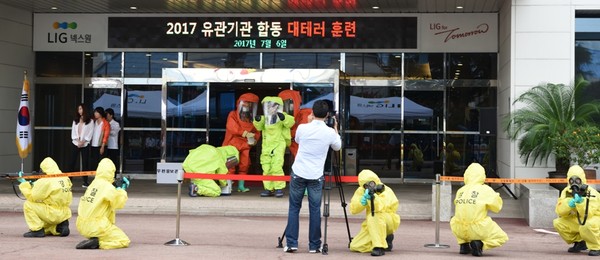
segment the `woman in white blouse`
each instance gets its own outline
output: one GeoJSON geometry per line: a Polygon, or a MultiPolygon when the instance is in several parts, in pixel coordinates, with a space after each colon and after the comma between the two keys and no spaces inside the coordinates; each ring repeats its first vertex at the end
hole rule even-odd
{"type": "MultiPolygon", "coordinates": [[[[90,153],[90,146],[89,146],[93,133],[94,125],[88,113],[85,105],[82,103],[77,106],[77,110],[73,119],[71,135],[72,143],[72,161],[69,169],[74,172],[81,171],[87,171],[91,170],[89,165],[90,153]],[[79,160],[79,165],[76,164],[79,160]]],[[[89,184],[88,180],[88,176],[83,176],[83,180],[82,187],[86,188],[89,184]]]]}

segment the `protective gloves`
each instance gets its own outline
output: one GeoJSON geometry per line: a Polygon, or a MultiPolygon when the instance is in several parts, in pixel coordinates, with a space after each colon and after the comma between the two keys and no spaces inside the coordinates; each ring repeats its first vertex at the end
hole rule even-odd
{"type": "Polygon", "coordinates": [[[362,204],[360,205],[366,206],[368,202],[371,198],[371,194],[370,196],[369,191],[368,189],[365,189],[365,192],[361,198],[360,203],[362,204]]]}
{"type": "Polygon", "coordinates": [[[22,171],[19,171],[18,176],[20,177],[17,179],[19,183],[22,183],[27,181],[23,178],[22,179],[23,173],[22,171]]]}
{"type": "Polygon", "coordinates": [[[285,115],[283,113],[279,112],[277,114],[278,118],[279,116],[280,121],[283,121],[285,119],[285,115]]]}
{"type": "Polygon", "coordinates": [[[583,202],[583,198],[578,194],[575,194],[573,198],[569,200],[568,204],[569,206],[569,207],[573,208],[577,205],[574,204],[579,204],[583,202]]]}
{"type": "Polygon", "coordinates": [[[125,190],[130,186],[130,182],[127,177],[123,177],[117,184],[118,185],[117,189],[121,189],[125,190]]]}

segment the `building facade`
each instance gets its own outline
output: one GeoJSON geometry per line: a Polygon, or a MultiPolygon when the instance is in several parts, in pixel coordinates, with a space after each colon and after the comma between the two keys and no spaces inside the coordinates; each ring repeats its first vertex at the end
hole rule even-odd
{"type": "MultiPolygon", "coordinates": [[[[45,156],[51,156],[66,167],[72,159],[68,149],[72,118],[78,103],[85,103],[90,111],[97,106],[114,109],[121,124],[121,170],[129,174],[154,175],[157,161],[181,162],[189,150],[203,143],[219,146],[222,141],[227,113],[234,109],[237,97],[248,91],[261,96],[274,96],[284,89],[300,90],[305,106],[318,99],[331,99],[340,119],[344,144],[342,155],[343,174],[351,175],[367,167],[392,180],[432,179],[435,173],[458,175],[472,161],[485,164],[487,171],[506,178],[544,177],[552,165],[523,165],[514,142],[509,141],[500,129],[501,118],[517,108],[512,102],[520,93],[542,82],[570,83],[581,70],[592,84],[597,84],[595,52],[599,51],[594,26],[575,26],[600,20],[600,4],[590,1],[497,1],[491,12],[479,12],[475,9],[468,12],[357,14],[244,14],[226,15],[165,13],[157,14],[90,14],[40,12],[4,5],[0,14],[7,40],[3,41],[1,71],[2,110],[8,119],[13,117],[21,87],[23,70],[27,70],[32,86],[31,107],[34,125],[34,150],[25,161],[25,170],[33,170],[45,156]],[[266,37],[244,34],[261,25],[271,27],[263,32],[266,37]],[[576,50],[587,49],[591,58],[582,61],[576,50]],[[227,30],[227,24],[234,25],[236,29],[227,30]],[[204,36],[199,38],[189,38],[195,34],[204,36]]],[[[5,149],[3,172],[15,172],[21,162],[16,149],[5,149]]],[[[10,148],[14,139],[13,124],[4,124],[0,141],[10,148]]],[[[260,170],[256,148],[252,173],[260,170]]]]}

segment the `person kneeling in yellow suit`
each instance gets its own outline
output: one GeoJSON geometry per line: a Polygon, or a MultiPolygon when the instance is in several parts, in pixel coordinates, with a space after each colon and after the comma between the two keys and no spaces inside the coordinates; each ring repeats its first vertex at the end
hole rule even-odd
{"type": "Polygon", "coordinates": [[[569,244],[574,243],[573,247],[568,248],[568,252],[573,253],[578,253],[589,248],[588,256],[600,256],[600,234],[597,229],[600,225],[600,193],[593,188],[588,186],[585,176],[584,170],[578,165],[570,166],[567,175],[568,186],[562,190],[555,209],[558,218],[554,219],[553,224],[556,230],[565,242],[569,244]]]}
{"type": "Polygon", "coordinates": [[[125,248],[129,246],[130,240],[126,234],[119,228],[115,225],[116,221],[116,210],[124,207],[128,198],[126,190],[129,186],[129,180],[125,177],[121,180],[116,181],[114,187],[113,185],[116,168],[113,162],[107,158],[100,160],[95,177],[80,200],[78,208],[78,215],[76,225],[80,234],[88,239],[77,244],[76,249],[110,249],[125,248]]]}
{"type": "MultiPolygon", "coordinates": [[[[72,184],[68,177],[53,177],[49,178],[41,178],[34,182],[26,181],[24,178],[17,178],[20,183],[19,188],[26,199],[23,208],[25,219],[30,231],[22,235],[25,237],[43,237],[47,234],[64,237],[70,234],[68,219],[72,216],[70,205],[72,201],[72,194],[71,190],[72,184]]],[[[62,173],[53,158],[47,157],[41,162],[40,167],[42,172],[49,175],[58,174],[62,173]]],[[[19,176],[23,174],[20,171],[19,176]]]]}
{"type": "MultiPolygon", "coordinates": [[[[224,146],[216,148],[212,145],[204,144],[196,148],[191,150],[182,164],[182,167],[185,172],[207,174],[227,174],[229,170],[237,165],[239,160],[239,152],[235,146],[224,146]]],[[[217,197],[221,195],[221,187],[225,187],[227,184],[227,180],[197,179],[192,179],[189,188],[189,196],[194,197],[198,196],[217,197]]]]}
{"type": "Polygon", "coordinates": [[[488,210],[497,213],[502,209],[503,201],[499,194],[490,187],[484,183],[486,177],[485,170],[479,163],[473,163],[465,170],[464,177],[464,181],[465,185],[458,190],[454,201],[455,207],[455,214],[450,221],[450,227],[460,246],[459,254],[467,254],[471,253],[474,256],[481,256],[483,250],[494,248],[503,245],[508,239],[507,235],[487,214],[488,210]]]}
{"type": "Polygon", "coordinates": [[[364,170],[359,173],[358,178],[359,185],[352,198],[350,204],[350,210],[352,214],[357,214],[365,210],[366,214],[366,219],[362,222],[360,231],[352,240],[350,244],[350,250],[363,253],[370,252],[372,256],[381,256],[385,254],[385,251],[391,251],[393,247],[392,242],[394,238],[393,234],[398,228],[400,224],[400,216],[396,213],[399,205],[399,202],[393,190],[381,182],[377,174],[370,170],[364,170]]]}

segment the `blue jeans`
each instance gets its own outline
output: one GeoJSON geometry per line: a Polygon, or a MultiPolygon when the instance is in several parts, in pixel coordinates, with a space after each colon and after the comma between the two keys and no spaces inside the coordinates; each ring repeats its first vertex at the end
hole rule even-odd
{"type": "Polygon", "coordinates": [[[285,234],[286,236],[286,243],[288,247],[298,247],[299,223],[299,213],[302,206],[302,202],[304,195],[304,191],[307,189],[309,206],[309,250],[321,249],[321,200],[324,178],[322,175],[319,179],[311,180],[302,178],[296,175],[292,171],[289,189],[289,202],[288,221],[285,234]]]}

